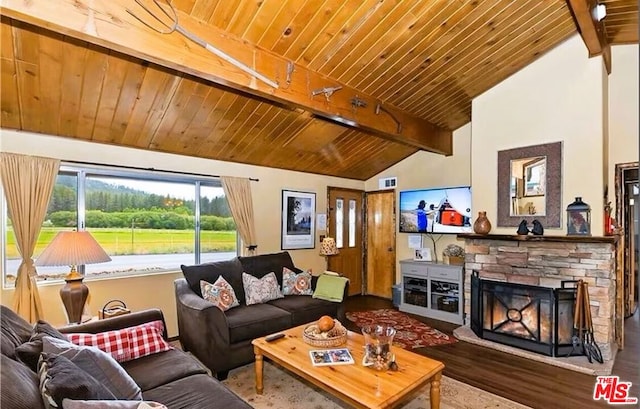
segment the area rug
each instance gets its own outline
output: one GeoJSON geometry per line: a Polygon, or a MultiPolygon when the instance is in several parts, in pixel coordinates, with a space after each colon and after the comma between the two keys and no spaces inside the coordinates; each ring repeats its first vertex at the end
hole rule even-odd
{"type": "Polygon", "coordinates": [[[345,317],[361,328],[366,325],[373,324],[387,324],[392,326],[397,330],[393,343],[406,349],[411,349],[430,346],[434,346],[455,343],[459,341],[456,338],[448,335],[421,322],[412,318],[406,314],[392,309],[381,309],[377,310],[356,312],[347,312],[345,317]]]}
{"type": "MultiPolygon", "coordinates": [[[[255,368],[253,363],[230,371],[229,376],[223,383],[230,389],[256,409],[342,409],[351,407],[302,379],[265,360],[264,365],[264,394],[258,395],[255,391],[255,368]]],[[[441,409],[531,409],[528,407],[444,376],[441,382],[441,409]]],[[[402,409],[429,409],[429,385],[426,385],[414,399],[401,406],[402,409]]]]}

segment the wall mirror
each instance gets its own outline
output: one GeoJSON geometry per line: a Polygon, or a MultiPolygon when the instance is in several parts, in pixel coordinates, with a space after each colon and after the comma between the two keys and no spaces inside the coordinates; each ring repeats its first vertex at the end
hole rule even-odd
{"type": "Polygon", "coordinates": [[[557,228],[561,227],[561,165],[562,147],[561,142],[551,143],[511,149],[498,152],[498,226],[507,227],[515,227],[524,219],[530,223],[535,219],[539,220],[544,227],[557,228]]]}
{"type": "Polygon", "coordinates": [[[535,157],[512,160],[510,164],[511,169],[510,180],[511,185],[510,198],[510,216],[530,215],[533,216],[544,216],[546,213],[546,156],[535,157]]]}

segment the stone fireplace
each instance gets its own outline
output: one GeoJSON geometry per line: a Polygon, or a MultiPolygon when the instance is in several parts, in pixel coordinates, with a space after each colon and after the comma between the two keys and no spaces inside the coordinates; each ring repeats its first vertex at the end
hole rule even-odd
{"type": "Polygon", "coordinates": [[[501,281],[480,279],[478,272],[474,271],[471,278],[471,312],[470,327],[479,338],[493,341],[553,357],[581,355],[583,350],[573,343],[573,322],[576,287],[574,281],[563,281],[561,288],[551,288],[501,281]]]}
{"type": "Polygon", "coordinates": [[[563,318],[551,317],[567,322],[573,314],[573,307],[568,311],[569,303],[573,303],[573,291],[562,291],[570,281],[583,280],[589,284],[589,292],[595,339],[602,352],[604,361],[613,360],[615,337],[615,291],[616,285],[615,256],[615,237],[526,236],[461,234],[457,237],[465,239],[465,274],[464,295],[465,325],[470,327],[472,315],[471,293],[473,271],[477,272],[478,278],[502,290],[501,282],[517,284],[516,301],[513,306],[505,307],[504,297],[492,307],[491,316],[486,315],[488,307],[484,309],[485,326],[491,328],[496,321],[495,330],[489,336],[493,341],[502,342],[503,330],[511,328],[515,333],[505,335],[510,339],[520,331],[523,345],[518,347],[530,350],[543,348],[538,352],[553,356],[565,356],[568,349],[566,329],[562,329],[560,334],[553,334],[545,329],[536,327],[533,334],[530,325],[520,325],[523,316],[535,312],[537,320],[551,309],[548,303],[555,303],[558,296],[562,301],[563,318]],[[540,301],[530,302],[530,295],[538,295],[534,287],[540,287],[540,301]],[[502,323],[499,316],[502,312],[517,318],[503,320],[509,327],[502,323]],[[551,341],[558,340],[540,348],[537,337],[551,341]],[[533,292],[524,297],[520,296],[524,290],[533,292]],[[551,295],[545,296],[545,291],[551,295]]]}

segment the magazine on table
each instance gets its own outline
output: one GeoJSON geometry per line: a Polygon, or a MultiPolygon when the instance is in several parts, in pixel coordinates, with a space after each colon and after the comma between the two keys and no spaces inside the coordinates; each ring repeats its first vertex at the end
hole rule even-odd
{"type": "Polygon", "coordinates": [[[354,360],[352,356],[347,348],[337,348],[339,349],[334,349],[312,350],[309,352],[312,364],[316,366],[337,365],[354,364],[354,360]]]}

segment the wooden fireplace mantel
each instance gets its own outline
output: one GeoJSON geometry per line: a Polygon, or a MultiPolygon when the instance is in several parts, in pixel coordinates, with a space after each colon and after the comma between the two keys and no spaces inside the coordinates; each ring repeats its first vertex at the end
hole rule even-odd
{"type": "Polygon", "coordinates": [[[458,238],[465,239],[482,239],[491,240],[514,241],[547,242],[561,242],[584,243],[611,243],[615,244],[618,240],[619,235],[611,236],[561,236],[545,235],[541,236],[533,235],[517,235],[495,234],[485,234],[463,233],[457,235],[458,238]]]}

